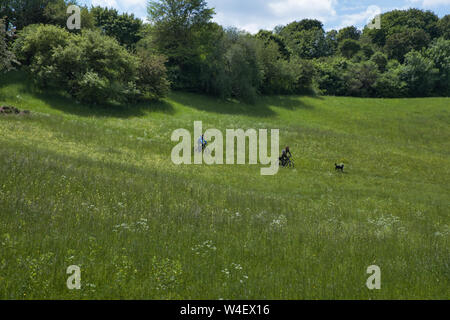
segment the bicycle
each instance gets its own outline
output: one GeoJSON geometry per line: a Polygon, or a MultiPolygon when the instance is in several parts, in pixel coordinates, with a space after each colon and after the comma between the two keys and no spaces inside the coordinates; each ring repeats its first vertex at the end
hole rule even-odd
{"type": "Polygon", "coordinates": [[[207,144],[205,143],[206,144],[195,146],[194,148],[194,152],[202,153],[203,152],[205,154],[211,154],[211,151],[207,148],[207,144]]]}
{"type": "Polygon", "coordinates": [[[288,159],[284,161],[284,164],[282,160],[280,160],[280,166],[284,168],[295,168],[295,163],[293,159],[292,158],[288,158],[288,159]]]}

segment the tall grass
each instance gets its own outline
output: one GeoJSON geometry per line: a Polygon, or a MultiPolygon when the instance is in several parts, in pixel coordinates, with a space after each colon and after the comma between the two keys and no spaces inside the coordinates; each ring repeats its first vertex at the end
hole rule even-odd
{"type": "Polygon", "coordinates": [[[30,117],[0,116],[0,299],[393,299],[449,299],[449,171],[450,129],[449,99],[370,99],[319,97],[265,97],[254,106],[184,93],[173,93],[165,101],[126,107],[114,106],[91,107],[78,104],[58,93],[38,93],[23,73],[10,73],[0,79],[0,104],[10,104],[33,111],[30,117]],[[260,176],[258,166],[174,166],[170,159],[172,130],[179,128],[191,129],[196,120],[202,120],[204,128],[280,128],[283,145],[290,145],[298,166],[292,170],[282,170],[274,177],[260,176]],[[382,290],[369,291],[366,286],[367,266],[379,265],[382,272],[382,290]],[[82,289],[71,291],[66,288],[66,268],[71,265],[81,266],[82,289]],[[334,172],[334,162],[346,163],[346,174],[334,172]]]}

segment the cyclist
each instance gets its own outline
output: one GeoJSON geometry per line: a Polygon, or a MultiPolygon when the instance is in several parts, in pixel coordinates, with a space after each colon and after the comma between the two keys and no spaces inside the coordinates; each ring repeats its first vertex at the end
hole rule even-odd
{"type": "Polygon", "coordinates": [[[286,166],[287,163],[292,156],[289,146],[287,146],[283,151],[282,149],[282,154],[280,158],[278,159],[280,160],[283,167],[286,166]]]}
{"type": "Polygon", "coordinates": [[[204,135],[202,135],[198,140],[198,144],[199,150],[204,150],[207,144],[208,143],[204,137],[204,135]]]}

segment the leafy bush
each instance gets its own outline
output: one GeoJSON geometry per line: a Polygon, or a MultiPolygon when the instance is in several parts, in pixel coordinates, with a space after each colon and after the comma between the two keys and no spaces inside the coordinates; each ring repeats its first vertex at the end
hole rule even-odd
{"type": "Polygon", "coordinates": [[[442,37],[447,40],[450,40],[450,16],[448,13],[447,15],[440,19],[437,25],[438,25],[438,27],[442,37]]]}
{"type": "Polygon", "coordinates": [[[334,58],[321,61],[316,61],[315,66],[316,68],[315,81],[320,93],[327,95],[345,95],[347,91],[347,84],[344,78],[345,73],[347,70],[350,64],[346,59],[342,58],[334,58]]]}
{"type": "Polygon", "coordinates": [[[374,62],[370,61],[366,61],[364,62],[350,65],[345,76],[346,81],[348,86],[348,95],[366,97],[370,97],[375,95],[375,84],[377,80],[379,75],[378,66],[374,62]]]}
{"type": "Polygon", "coordinates": [[[347,58],[351,58],[357,53],[361,50],[361,46],[358,41],[350,39],[344,39],[339,45],[339,50],[342,55],[343,56],[347,58]]]}
{"type": "Polygon", "coordinates": [[[378,66],[378,70],[382,73],[386,71],[386,69],[388,62],[387,56],[381,52],[377,51],[379,52],[374,53],[370,59],[373,62],[378,66]]]}
{"type": "Polygon", "coordinates": [[[99,6],[91,8],[91,14],[94,16],[95,26],[101,28],[102,32],[107,35],[115,38],[120,44],[130,48],[134,46],[141,38],[140,31],[142,27],[142,21],[134,16],[133,14],[130,15],[126,13],[120,15],[116,9],[103,8],[99,6]]]}
{"type": "Polygon", "coordinates": [[[430,37],[424,30],[418,29],[412,29],[410,30],[406,30],[399,32],[393,34],[387,38],[385,47],[384,48],[385,51],[391,59],[396,59],[402,63],[406,54],[412,50],[420,50],[425,47],[430,43],[430,37]]]}
{"type": "Polygon", "coordinates": [[[72,34],[59,27],[47,25],[33,25],[25,28],[15,45],[15,50],[34,76],[38,85],[42,87],[56,87],[63,88],[80,101],[97,104],[108,101],[125,102],[133,101],[144,96],[158,98],[167,93],[167,81],[165,77],[165,69],[163,59],[143,59],[131,54],[114,39],[103,35],[97,31],[87,30],[79,34],[72,34]]]}
{"type": "MultiPolygon", "coordinates": [[[[291,61],[285,60],[280,52],[278,44],[272,41],[271,42],[267,42],[259,48],[260,52],[259,54],[263,68],[264,77],[260,87],[261,94],[288,94],[299,93],[298,86],[302,81],[302,62],[297,58],[292,58],[291,61]]],[[[307,87],[310,82],[303,84],[307,87]]]]}
{"type": "Polygon", "coordinates": [[[25,65],[30,67],[30,71],[36,75],[39,81],[43,81],[44,87],[50,79],[46,75],[49,70],[54,66],[54,49],[66,47],[74,36],[63,29],[52,25],[29,25],[22,30],[19,34],[19,38],[14,42],[14,50],[19,60],[25,65]]]}
{"type": "Polygon", "coordinates": [[[337,38],[338,42],[342,42],[344,40],[348,39],[359,40],[361,36],[361,31],[357,29],[357,28],[353,26],[349,26],[342,29],[338,31],[337,38]]]}
{"type": "Polygon", "coordinates": [[[284,27],[279,28],[278,33],[292,54],[300,58],[309,59],[322,57],[330,55],[333,51],[333,44],[326,38],[326,34],[323,28],[323,24],[319,20],[304,19],[300,21],[293,22],[284,27]]]}
{"type": "Polygon", "coordinates": [[[74,92],[74,96],[80,101],[89,102],[96,104],[100,103],[103,101],[107,101],[109,96],[109,92],[110,84],[107,78],[99,76],[98,74],[94,72],[88,71],[76,79],[77,88],[74,92]]]}
{"type": "Polygon", "coordinates": [[[148,98],[156,98],[163,97],[167,95],[170,89],[170,83],[167,79],[166,73],[167,71],[165,65],[166,59],[164,56],[156,55],[152,55],[141,51],[138,55],[140,59],[139,63],[138,72],[138,78],[136,82],[137,89],[144,94],[148,98]]]}
{"type": "Polygon", "coordinates": [[[10,49],[8,46],[8,39],[12,37],[12,32],[7,32],[6,30],[4,21],[0,18],[0,72],[5,71],[9,71],[13,69],[13,64],[17,62],[16,58],[14,54],[10,49]]]}
{"type": "Polygon", "coordinates": [[[258,89],[263,79],[263,69],[257,51],[257,41],[251,37],[246,35],[240,35],[236,41],[232,44],[226,54],[226,64],[228,67],[228,72],[231,79],[231,92],[232,96],[247,102],[251,102],[255,101],[258,91],[258,89]]]}
{"type": "Polygon", "coordinates": [[[420,53],[416,51],[410,51],[405,57],[405,63],[402,69],[401,77],[406,83],[408,88],[408,92],[410,96],[429,96],[432,92],[438,75],[438,71],[439,70],[435,69],[433,61],[430,59],[425,57],[420,53]]]}
{"type": "Polygon", "coordinates": [[[402,80],[403,66],[399,64],[396,60],[393,60],[388,63],[386,72],[381,74],[380,75],[375,84],[376,93],[377,97],[392,98],[398,98],[407,97],[408,94],[406,82],[402,80]]]}
{"type": "Polygon", "coordinates": [[[433,43],[427,50],[425,53],[426,57],[432,60],[435,66],[439,71],[438,80],[436,84],[435,92],[440,95],[450,96],[450,40],[444,40],[444,38],[437,38],[433,43]]]}

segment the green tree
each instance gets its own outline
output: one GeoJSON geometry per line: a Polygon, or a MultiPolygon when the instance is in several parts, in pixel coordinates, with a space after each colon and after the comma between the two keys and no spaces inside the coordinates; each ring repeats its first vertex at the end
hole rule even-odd
{"type": "Polygon", "coordinates": [[[425,11],[417,9],[409,9],[407,10],[395,10],[381,14],[381,29],[370,29],[366,26],[363,31],[363,34],[371,38],[373,43],[374,43],[381,47],[385,46],[387,40],[391,35],[413,29],[422,30],[429,35],[430,39],[433,39],[439,36],[440,32],[439,33],[438,23],[439,19],[437,15],[430,11],[425,11]]]}
{"type": "Polygon", "coordinates": [[[435,66],[439,71],[439,78],[436,84],[436,93],[442,95],[446,96],[450,96],[450,40],[446,40],[443,38],[437,38],[432,44],[425,52],[426,57],[432,60],[435,66]]]}
{"type": "Polygon", "coordinates": [[[326,39],[329,56],[330,56],[334,55],[337,51],[338,47],[338,31],[337,31],[333,29],[327,32],[325,37],[326,39]]]}
{"type": "Polygon", "coordinates": [[[306,30],[312,30],[323,29],[323,23],[317,20],[313,19],[303,19],[303,20],[290,23],[284,27],[280,27],[278,33],[283,36],[287,36],[295,33],[298,32],[306,30]]]}
{"type": "Polygon", "coordinates": [[[10,23],[18,30],[20,30],[26,26],[31,24],[42,23],[49,23],[49,19],[45,14],[45,10],[47,6],[56,4],[60,2],[60,0],[2,0],[0,7],[0,17],[6,17],[6,26],[10,23]]]}
{"type": "MultiPolygon", "coordinates": [[[[67,13],[67,7],[72,4],[79,5],[77,0],[2,0],[0,3],[0,17],[6,17],[5,22],[5,26],[11,25],[18,30],[20,30],[29,25],[42,23],[45,24],[52,24],[64,27],[66,26],[67,19],[69,16],[67,13]]],[[[93,28],[93,20],[86,6],[81,6],[81,24],[83,29],[89,28],[93,28]]]]}
{"type": "Polygon", "coordinates": [[[386,55],[381,52],[375,52],[370,59],[373,62],[378,66],[378,70],[382,73],[386,71],[386,68],[388,63],[388,59],[386,55]]]}
{"type": "Polygon", "coordinates": [[[385,51],[391,59],[396,59],[401,62],[405,61],[404,60],[404,55],[412,50],[420,51],[423,48],[427,47],[430,42],[430,36],[424,30],[416,29],[408,29],[388,36],[384,49],[385,51]]]}
{"type": "MultiPolygon", "coordinates": [[[[67,10],[68,6],[73,4],[78,6],[77,1],[73,0],[53,0],[48,3],[45,7],[43,11],[44,23],[56,25],[65,28],[66,26],[68,17],[67,10]]],[[[81,29],[94,29],[94,21],[93,17],[86,6],[80,6],[81,22],[81,29]]],[[[74,30],[70,32],[81,32],[78,30],[74,30]]]]}
{"type": "Polygon", "coordinates": [[[259,55],[263,68],[263,73],[264,77],[260,87],[261,94],[292,94],[309,93],[311,90],[312,80],[315,72],[313,65],[308,61],[293,57],[289,60],[285,59],[280,53],[277,43],[273,42],[258,46],[260,51],[259,55]]]}
{"type": "Polygon", "coordinates": [[[447,40],[450,40],[450,16],[448,13],[447,15],[440,19],[438,23],[438,26],[440,34],[447,40]]]}
{"type": "Polygon", "coordinates": [[[407,84],[403,79],[402,81],[403,66],[399,64],[397,60],[391,60],[386,67],[387,71],[380,75],[377,80],[374,86],[376,91],[376,96],[382,98],[402,98],[408,96],[408,91],[407,84]]]}
{"type": "Polygon", "coordinates": [[[357,28],[353,26],[349,26],[339,30],[337,37],[338,42],[342,42],[343,40],[350,39],[355,40],[359,40],[361,36],[361,31],[357,29],[357,28]]]}
{"type": "Polygon", "coordinates": [[[152,38],[160,53],[168,57],[168,69],[171,81],[178,88],[196,88],[199,77],[200,64],[208,53],[204,49],[209,47],[208,43],[210,36],[208,30],[215,27],[210,24],[214,13],[213,9],[208,8],[205,0],[159,0],[157,1],[150,1],[147,9],[148,11],[149,19],[154,25],[152,38]]]}
{"type": "Polygon", "coordinates": [[[290,57],[290,53],[285,43],[281,37],[281,36],[270,31],[262,30],[260,30],[256,36],[258,38],[264,41],[265,45],[268,46],[272,45],[272,43],[275,43],[278,47],[278,49],[280,53],[284,59],[289,59],[290,57]]]}
{"type": "Polygon", "coordinates": [[[167,71],[165,66],[166,58],[160,55],[154,55],[144,51],[141,51],[137,54],[140,60],[139,63],[136,85],[137,89],[147,98],[156,99],[166,96],[169,92],[170,88],[170,83],[167,78],[167,71]]]}
{"type": "Polygon", "coordinates": [[[422,97],[431,95],[438,75],[438,70],[436,69],[432,60],[423,56],[422,54],[416,51],[412,51],[405,55],[405,61],[401,76],[402,80],[406,82],[409,95],[416,97],[422,97]]]}
{"type": "Polygon", "coordinates": [[[350,65],[349,61],[342,57],[332,57],[321,61],[319,60],[315,61],[315,66],[316,72],[315,77],[315,81],[318,88],[321,93],[327,95],[334,95],[336,96],[345,95],[347,91],[347,83],[344,76],[348,69],[350,65]]]}
{"type": "Polygon", "coordinates": [[[350,39],[342,40],[344,41],[339,44],[339,51],[342,55],[343,56],[347,58],[351,58],[357,54],[361,49],[361,46],[358,41],[350,39]]]}
{"type": "Polygon", "coordinates": [[[136,43],[142,38],[141,29],[143,24],[141,19],[135,18],[133,14],[119,14],[116,9],[103,8],[99,6],[91,8],[91,14],[93,14],[95,26],[100,28],[104,34],[115,38],[120,44],[130,48],[135,47],[136,43]]]}
{"type": "Polygon", "coordinates": [[[6,30],[5,25],[2,19],[0,19],[0,72],[13,70],[12,69],[14,68],[14,64],[18,63],[14,54],[9,48],[8,45],[9,40],[13,35],[13,33],[6,30]]]}
{"type": "Polygon", "coordinates": [[[305,59],[309,59],[322,57],[330,55],[332,51],[326,38],[325,32],[323,28],[323,24],[317,20],[305,19],[298,22],[293,22],[282,28],[278,32],[286,44],[291,53],[300,58],[305,59]]]}
{"type": "Polygon", "coordinates": [[[30,25],[22,30],[19,38],[14,45],[19,57],[27,66],[39,86],[45,88],[53,87],[65,90],[78,100],[88,103],[98,104],[110,101],[125,103],[143,98],[158,98],[167,93],[167,84],[163,58],[143,56],[139,57],[130,53],[113,38],[106,36],[95,30],[84,30],[79,34],[70,33],[65,29],[51,25],[30,25]]]}
{"type": "Polygon", "coordinates": [[[351,65],[346,73],[345,77],[348,87],[348,94],[352,96],[356,96],[367,97],[375,96],[375,84],[379,76],[378,66],[374,62],[370,61],[367,61],[351,65]]]}
{"type": "Polygon", "coordinates": [[[258,90],[263,80],[264,75],[262,62],[258,54],[258,41],[249,35],[236,33],[237,32],[231,30],[228,35],[231,39],[231,45],[227,51],[226,56],[226,65],[231,81],[231,95],[246,102],[252,103],[254,102],[258,93],[258,90]]]}

